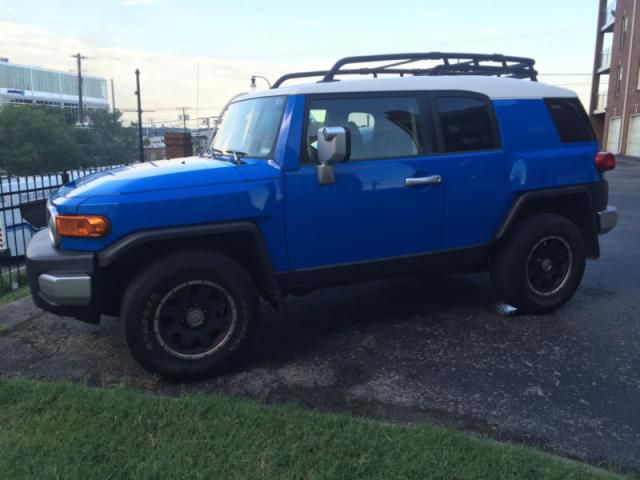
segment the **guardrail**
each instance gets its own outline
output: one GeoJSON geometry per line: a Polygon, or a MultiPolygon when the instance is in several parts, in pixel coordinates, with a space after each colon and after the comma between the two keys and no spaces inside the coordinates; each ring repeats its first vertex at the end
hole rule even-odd
{"type": "Polygon", "coordinates": [[[27,284],[24,266],[24,257],[29,242],[33,234],[46,225],[45,214],[45,206],[47,198],[66,183],[94,173],[115,168],[120,165],[115,166],[93,167],[41,175],[19,176],[0,175],[0,295],[22,287],[27,284]]]}

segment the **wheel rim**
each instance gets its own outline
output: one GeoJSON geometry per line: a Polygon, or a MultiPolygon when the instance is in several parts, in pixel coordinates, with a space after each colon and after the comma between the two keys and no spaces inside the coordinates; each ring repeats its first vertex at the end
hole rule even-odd
{"type": "Polygon", "coordinates": [[[555,294],[565,286],[569,279],[573,261],[573,252],[568,242],[563,238],[556,236],[548,236],[537,242],[530,252],[527,263],[527,281],[530,288],[537,294],[543,296],[549,296],[555,294]]]}
{"type": "Polygon", "coordinates": [[[181,284],[171,290],[163,297],[155,311],[154,320],[154,329],[156,338],[163,349],[173,356],[184,359],[194,360],[206,357],[216,352],[226,344],[235,328],[237,317],[236,303],[226,289],[217,284],[207,281],[190,281],[181,284]]]}

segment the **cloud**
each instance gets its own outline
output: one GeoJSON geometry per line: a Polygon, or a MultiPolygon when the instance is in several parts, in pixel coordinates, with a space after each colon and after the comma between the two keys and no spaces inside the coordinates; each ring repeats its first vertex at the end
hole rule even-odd
{"type": "MultiPolygon", "coordinates": [[[[74,60],[69,55],[79,52],[88,57],[83,63],[86,73],[114,80],[116,105],[119,110],[132,109],[136,106],[134,71],[139,68],[141,72],[141,86],[143,109],[156,111],[145,114],[145,121],[153,120],[157,124],[179,121],[177,106],[188,106],[192,117],[217,115],[221,109],[232,96],[249,90],[251,74],[264,75],[273,81],[279,76],[290,71],[318,69],[319,65],[289,64],[277,61],[270,62],[253,59],[226,59],[183,55],[175,56],[127,48],[98,45],[73,37],[56,33],[38,26],[0,21],[0,43],[3,47],[3,52],[10,52],[10,61],[19,64],[39,66],[64,71],[73,71],[75,67],[74,60]],[[197,106],[197,78],[198,64],[200,73],[199,103],[197,106]]],[[[126,119],[134,120],[135,114],[125,114],[126,119]]]]}

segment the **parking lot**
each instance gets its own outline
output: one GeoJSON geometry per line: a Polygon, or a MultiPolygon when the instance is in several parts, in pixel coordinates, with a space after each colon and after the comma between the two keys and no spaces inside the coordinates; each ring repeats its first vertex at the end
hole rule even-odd
{"type": "Polygon", "coordinates": [[[283,320],[267,307],[253,356],[235,371],[223,377],[185,387],[165,383],[144,373],[132,360],[125,347],[117,319],[109,318],[96,327],[42,313],[26,299],[0,310],[0,373],[84,381],[97,385],[125,384],[173,395],[185,389],[231,393],[271,402],[293,402],[327,411],[342,411],[394,421],[435,422],[488,434],[496,438],[528,443],[594,463],[612,464],[640,471],[640,327],[638,321],[640,290],[640,161],[622,159],[609,177],[611,185],[610,203],[617,206],[621,214],[619,226],[602,240],[602,260],[589,263],[583,284],[573,301],[555,314],[539,317],[520,315],[498,306],[486,275],[458,276],[424,279],[399,279],[320,291],[302,298],[288,298],[288,310],[283,320]]]}

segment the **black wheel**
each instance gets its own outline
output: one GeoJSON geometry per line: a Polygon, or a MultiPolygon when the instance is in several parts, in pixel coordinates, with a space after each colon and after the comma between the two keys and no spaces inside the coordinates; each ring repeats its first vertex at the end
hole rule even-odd
{"type": "Polygon", "coordinates": [[[204,251],[195,251],[170,255],[149,266],[136,277],[127,289],[123,300],[121,312],[126,341],[135,359],[148,371],[172,380],[184,381],[193,380],[218,373],[229,367],[247,346],[259,316],[259,299],[254,283],[245,270],[228,256],[204,251]]]}
{"type": "Polygon", "coordinates": [[[492,257],[491,278],[496,293],[506,302],[526,312],[535,313],[544,313],[552,311],[564,305],[573,296],[581,281],[585,269],[586,257],[584,240],[578,227],[567,218],[553,214],[538,214],[521,221],[492,257]]]}

